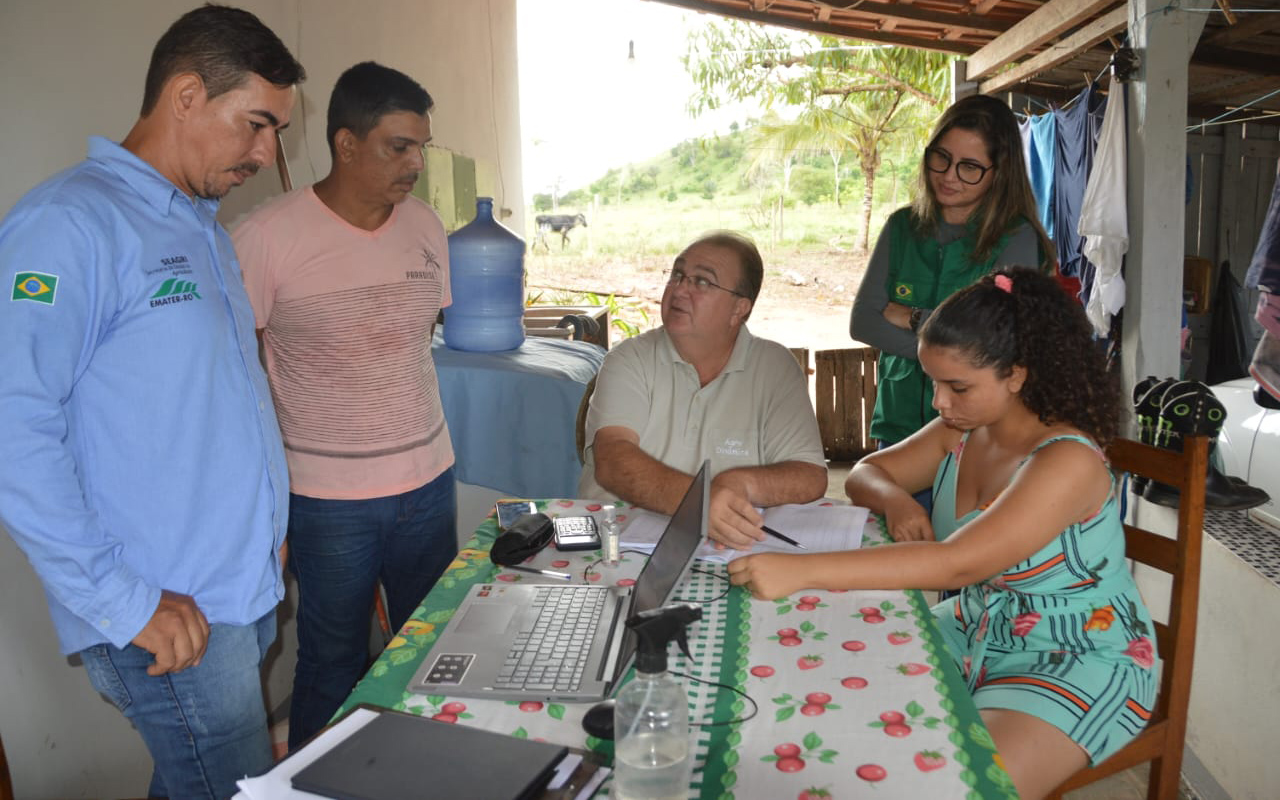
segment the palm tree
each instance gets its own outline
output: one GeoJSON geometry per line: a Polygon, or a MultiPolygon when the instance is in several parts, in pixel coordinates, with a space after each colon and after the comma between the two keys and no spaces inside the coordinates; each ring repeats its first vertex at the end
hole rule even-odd
{"type": "Polygon", "coordinates": [[[689,105],[693,113],[718,106],[724,100],[758,99],[766,109],[777,103],[799,108],[795,122],[771,133],[779,147],[789,144],[833,148],[840,142],[855,152],[864,178],[862,250],[868,249],[875,177],[880,165],[880,151],[892,137],[903,136],[918,138],[945,101],[951,56],[919,50],[875,45],[855,46],[837,38],[802,35],[736,22],[708,26],[692,35],[685,63],[698,88],[689,105]]]}

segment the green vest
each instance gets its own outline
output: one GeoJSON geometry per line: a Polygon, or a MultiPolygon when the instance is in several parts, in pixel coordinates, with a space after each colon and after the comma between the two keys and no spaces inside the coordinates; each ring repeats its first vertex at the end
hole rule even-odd
{"type": "MultiPolygon", "coordinates": [[[[1007,242],[1007,235],[997,243],[988,259],[979,263],[971,260],[974,244],[974,232],[971,227],[962,238],[941,246],[933,236],[922,238],[912,225],[910,209],[904,208],[893,213],[886,224],[890,244],[887,289],[890,300],[906,306],[932,309],[956,292],[970,285],[989,272],[1007,242]]],[[[907,438],[937,415],[932,406],[932,384],[917,359],[897,356],[882,352],[879,357],[876,401],[869,434],[884,444],[892,444],[907,438]]]]}

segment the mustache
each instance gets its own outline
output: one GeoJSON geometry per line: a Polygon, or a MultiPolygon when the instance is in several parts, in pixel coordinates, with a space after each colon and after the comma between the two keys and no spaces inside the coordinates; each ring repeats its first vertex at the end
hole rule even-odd
{"type": "Polygon", "coordinates": [[[396,183],[416,183],[420,176],[420,173],[411,173],[400,176],[396,181],[396,183]]]}
{"type": "Polygon", "coordinates": [[[251,162],[247,162],[233,167],[228,171],[236,171],[245,172],[252,176],[252,175],[256,175],[260,168],[257,164],[251,162]]]}

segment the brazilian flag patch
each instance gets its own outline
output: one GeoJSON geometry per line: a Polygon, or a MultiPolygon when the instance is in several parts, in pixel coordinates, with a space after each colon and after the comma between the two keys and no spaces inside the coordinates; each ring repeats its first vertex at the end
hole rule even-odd
{"type": "Polygon", "coordinates": [[[899,283],[894,286],[894,291],[895,299],[899,301],[908,301],[914,299],[914,289],[912,284],[906,283],[899,283]]]}
{"type": "Polygon", "coordinates": [[[26,300],[52,305],[55,301],[58,276],[50,274],[37,272],[20,272],[15,275],[11,301],[26,300]]]}

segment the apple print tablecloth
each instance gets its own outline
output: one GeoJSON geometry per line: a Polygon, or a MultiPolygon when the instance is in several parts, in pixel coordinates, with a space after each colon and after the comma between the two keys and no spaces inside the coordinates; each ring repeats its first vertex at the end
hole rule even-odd
{"type": "MultiPolygon", "coordinates": [[[[695,570],[677,593],[678,599],[704,603],[704,618],[689,635],[693,661],[674,656],[672,670],[736,687],[754,699],[760,710],[747,722],[696,727],[697,759],[690,796],[705,798],[945,798],[972,800],[1017,796],[957,672],[949,659],[920,592],[813,592],[774,602],[752,600],[744,590],[728,588],[724,565],[695,562],[695,570]]],[[[358,684],[339,714],[362,702],[525,737],[539,738],[598,751],[612,759],[612,743],[586,736],[579,724],[588,704],[501,701],[414,694],[404,689],[472,583],[489,581],[558,582],[541,576],[497,568],[488,560],[488,549],[497,533],[492,516],[485,521],[430,594],[358,684]]],[[[571,572],[577,580],[609,584],[633,581],[646,556],[627,552],[618,568],[598,565],[599,552],[562,553],[547,547],[527,563],[571,572]]],[[[732,692],[687,680],[692,719],[723,723],[750,714],[751,704],[732,692]]],[[[599,512],[599,504],[554,499],[540,504],[551,516],[599,512]]],[[[864,547],[884,542],[883,532],[869,524],[864,547]]]]}

